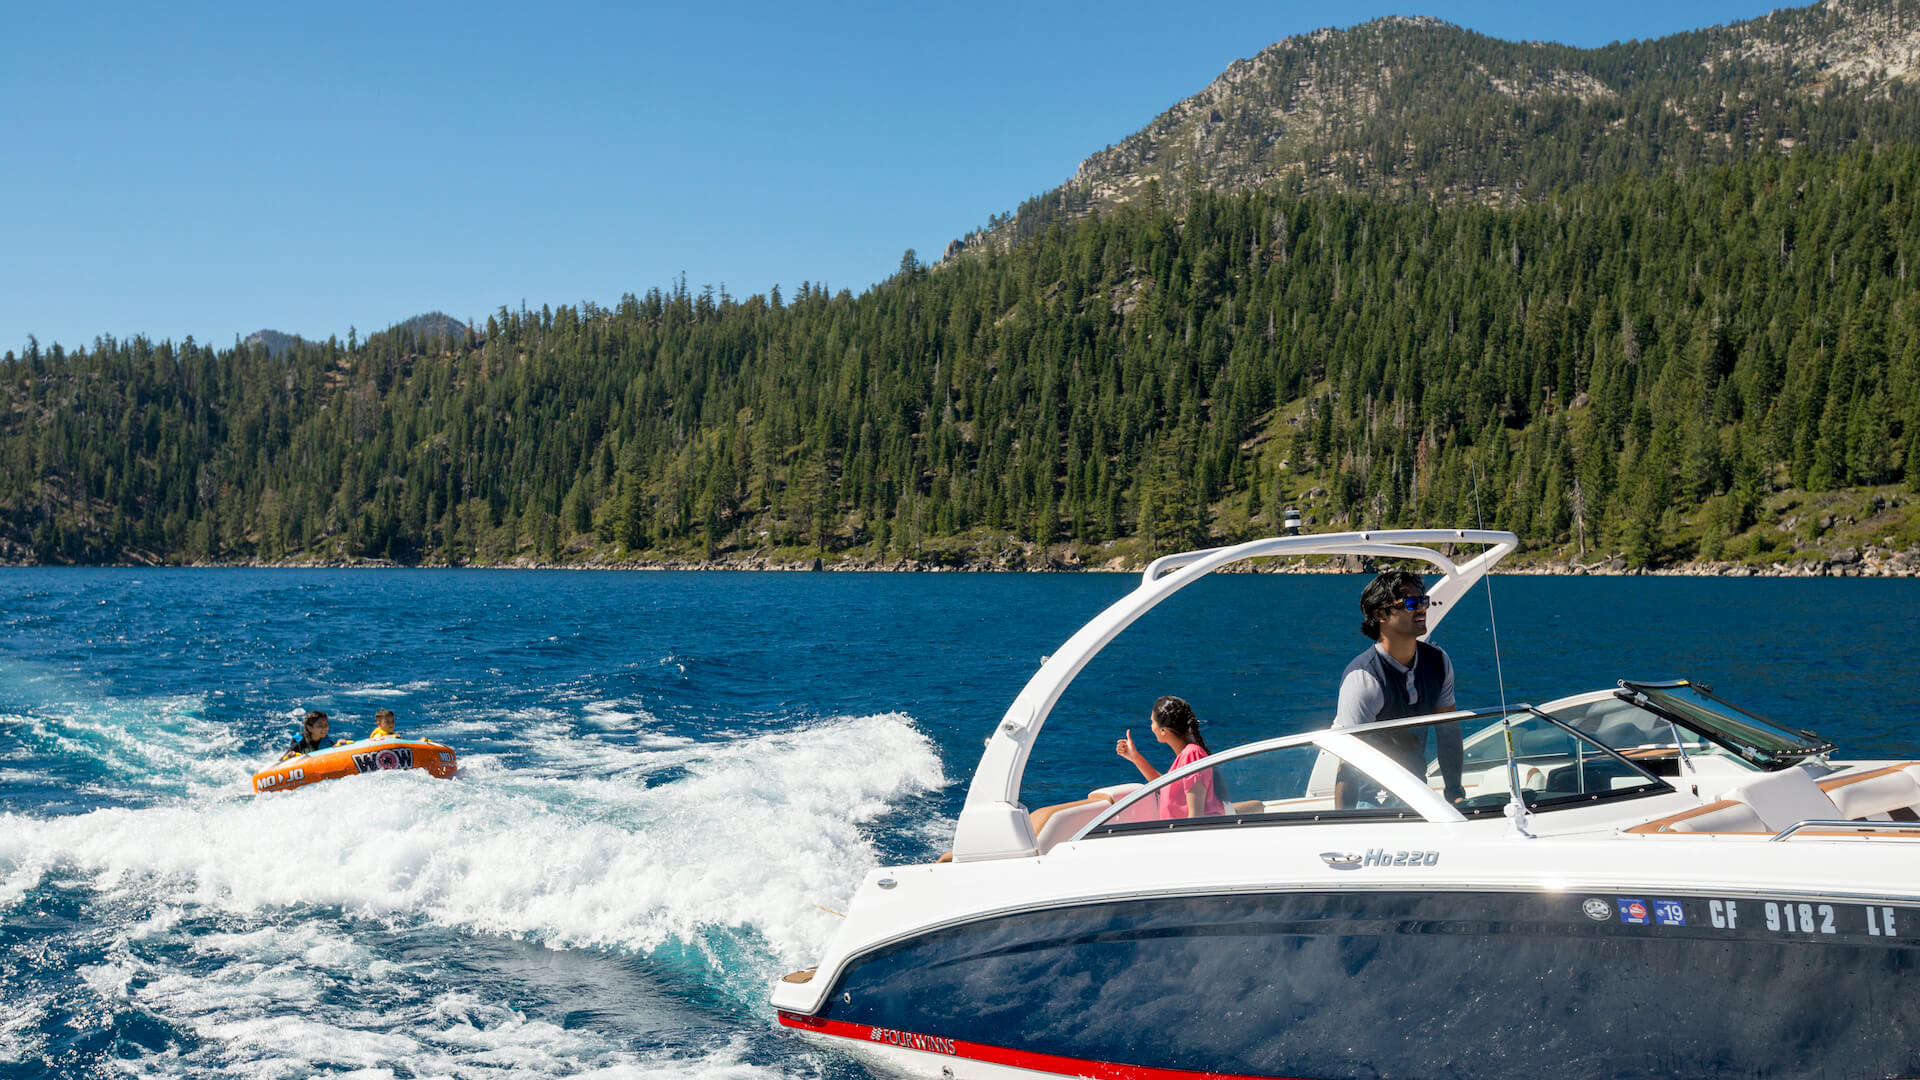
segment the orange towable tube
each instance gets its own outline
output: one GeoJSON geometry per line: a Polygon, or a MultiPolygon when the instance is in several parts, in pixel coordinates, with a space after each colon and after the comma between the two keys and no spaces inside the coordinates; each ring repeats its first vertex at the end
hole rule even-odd
{"type": "Polygon", "coordinates": [[[456,752],[450,747],[427,739],[383,737],[363,739],[343,745],[315,751],[269,765],[254,774],[252,780],[254,792],[286,790],[321,781],[364,773],[398,769],[423,769],[436,778],[451,778],[456,773],[456,752]]]}

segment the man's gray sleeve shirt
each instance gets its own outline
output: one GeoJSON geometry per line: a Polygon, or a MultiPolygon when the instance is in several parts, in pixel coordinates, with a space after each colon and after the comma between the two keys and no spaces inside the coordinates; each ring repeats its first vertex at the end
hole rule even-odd
{"type": "MultiPolygon", "coordinates": [[[[1365,670],[1354,670],[1345,675],[1339,689],[1334,728],[1345,728],[1373,722],[1387,703],[1385,689],[1365,670]]],[[[1432,712],[1448,712],[1456,709],[1454,672],[1449,655],[1440,651],[1444,665],[1442,684],[1432,712]]],[[[1400,667],[1390,656],[1386,658],[1388,668],[1404,675],[1410,702],[1418,703],[1418,692],[1412,669],[1400,667]]]]}
{"type": "Polygon", "coordinates": [[[1385,689],[1365,670],[1354,670],[1344,677],[1339,688],[1338,701],[1333,727],[1338,728],[1353,727],[1372,722],[1386,703],[1385,689]]]}

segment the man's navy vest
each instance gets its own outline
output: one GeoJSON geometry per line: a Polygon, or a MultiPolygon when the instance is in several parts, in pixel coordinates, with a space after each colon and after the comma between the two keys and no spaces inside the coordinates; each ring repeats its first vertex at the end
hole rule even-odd
{"type": "MultiPolygon", "coordinates": [[[[1369,648],[1351,662],[1343,673],[1342,680],[1356,670],[1366,670],[1383,689],[1387,701],[1371,722],[1384,721],[1434,713],[1444,684],[1446,660],[1441,650],[1424,642],[1416,642],[1416,660],[1412,671],[1418,702],[1409,699],[1406,675],[1377,648],[1369,648]]],[[[1425,775],[1427,735],[1425,727],[1380,733],[1367,737],[1377,748],[1397,759],[1416,775],[1425,775]]]]}
{"type": "Polygon", "coordinates": [[[1410,701],[1404,673],[1377,648],[1369,648],[1353,660],[1342,673],[1342,680],[1356,670],[1366,670],[1385,691],[1386,703],[1377,716],[1368,718],[1369,722],[1390,720],[1436,712],[1436,702],[1444,685],[1445,659],[1441,650],[1424,642],[1416,642],[1416,660],[1413,670],[1413,680],[1419,699],[1417,703],[1410,701]]]}

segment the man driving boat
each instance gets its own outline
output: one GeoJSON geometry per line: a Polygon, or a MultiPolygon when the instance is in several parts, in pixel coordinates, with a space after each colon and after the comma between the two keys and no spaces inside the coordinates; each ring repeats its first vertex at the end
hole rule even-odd
{"type": "MultiPolygon", "coordinates": [[[[1376,643],[1347,664],[1340,686],[1334,728],[1356,727],[1387,720],[1454,711],[1455,707],[1453,665],[1443,649],[1419,640],[1427,631],[1427,611],[1431,602],[1420,576],[1404,569],[1381,573],[1363,589],[1360,604],[1364,618],[1360,631],[1376,643]]],[[[1368,740],[1419,777],[1427,775],[1427,728],[1413,728],[1382,732],[1368,740]]],[[[1446,799],[1457,803],[1465,798],[1461,777],[1463,760],[1462,736],[1457,724],[1433,727],[1446,799]]],[[[1365,778],[1358,770],[1342,765],[1335,783],[1336,805],[1344,809],[1357,807],[1364,799],[1365,778]]]]}

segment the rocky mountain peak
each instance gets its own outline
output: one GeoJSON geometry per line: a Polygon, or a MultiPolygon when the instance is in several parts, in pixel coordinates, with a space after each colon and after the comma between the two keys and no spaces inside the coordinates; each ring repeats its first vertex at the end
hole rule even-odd
{"type": "Polygon", "coordinates": [[[1395,16],[1292,36],[1231,64],[1199,92],[1175,104],[1136,133],[1084,159],[1068,182],[990,224],[987,233],[1010,243],[1056,220],[1132,202],[1155,181],[1164,197],[1176,198],[1191,185],[1220,191],[1294,183],[1306,189],[1365,193],[1390,199],[1508,204],[1533,199],[1569,184],[1717,164],[1753,152],[1839,151],[1855,144],[1908,140],[1920,126],[1920,3],[1915,0],[1829,0],[1814,7],[1778,10],[1754,20],[1651,40],[1618,42],[1597,49],[1496,40],[1428,16],[1395,16]]]}

